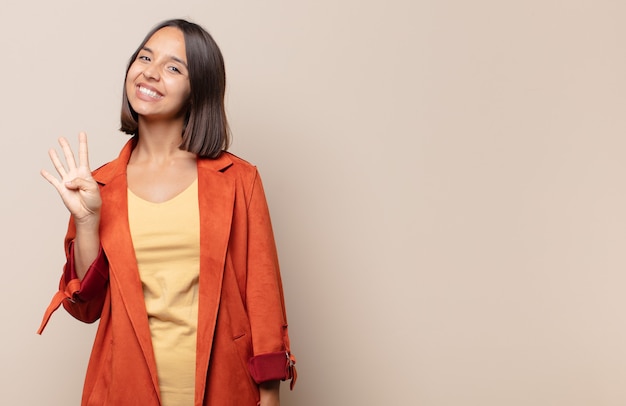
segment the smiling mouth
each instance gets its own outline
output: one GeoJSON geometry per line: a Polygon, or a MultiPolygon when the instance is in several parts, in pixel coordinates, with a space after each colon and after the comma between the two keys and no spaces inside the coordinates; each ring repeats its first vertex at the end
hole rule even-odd
{"type": "Polygon", "coordinates": [[[142,94],[155,99],[160,99],[164,97],[155,91],[148,89],[144,87],[140,86],[138,86],[138,92],[142,94]]]}

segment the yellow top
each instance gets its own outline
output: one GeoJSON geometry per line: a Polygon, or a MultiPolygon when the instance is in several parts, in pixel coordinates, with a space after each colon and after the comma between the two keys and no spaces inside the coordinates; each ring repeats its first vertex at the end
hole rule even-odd
{"type": "Polygon", "coordinates": [[[187,189],[170,200],[160,203],[149,202],[137,196],[129,189],[128,196],[129,223],[147,310],[158,374],[162,402],[162,406],[181,406],[194,404],[196,347],[200,242],[200,235],[197,178],[187,189]]]}

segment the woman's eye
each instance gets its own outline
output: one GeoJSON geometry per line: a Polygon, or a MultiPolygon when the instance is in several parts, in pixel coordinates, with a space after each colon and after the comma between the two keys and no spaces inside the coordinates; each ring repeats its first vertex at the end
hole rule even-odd
{"type": "Polygon", "coordinates": [[[181,73],[181,72],[178,68],[174,66],[170,66],[168,69],[173,72],[177,73],[181,73]]]}
{"type": "Polygon", "coordinates": [[[139,55],[137,59],[144,61],[150,61],[150,58],[148,56],[144,55],[139,55]]]}

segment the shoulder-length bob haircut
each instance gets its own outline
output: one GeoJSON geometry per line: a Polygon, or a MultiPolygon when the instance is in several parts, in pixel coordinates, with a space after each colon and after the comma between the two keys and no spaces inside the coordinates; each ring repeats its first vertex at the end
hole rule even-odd
{"type": "MultiPolygon", "coordinates": [[[[184,36],[190,85],[190,97],[185,119],[185,124],[180,148],[202,157],[215,158],[219,156],[222,150],[226,150],[230,144],[230,134],[224,105],[225,89],[226,83],[224,61],[220,49],[209,33],[199,25],[180,19],[171,19],[163,22],[155,26],[146,36],[140,45],[130,58],[126,71],[126,77],[131,66],[152,35],[162,28],[173,27],[180,29],[184,36]]],[[[124,86],[121,114],[121,125],[120,130],[131,135],[138,135],[138,115],[130,105],[124,86]]]]}

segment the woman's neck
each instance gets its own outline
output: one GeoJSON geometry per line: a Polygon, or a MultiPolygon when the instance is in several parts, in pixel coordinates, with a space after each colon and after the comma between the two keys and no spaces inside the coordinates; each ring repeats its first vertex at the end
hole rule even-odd
{"type": "Polygon", "coordinates": [[[179,148],[182,140],[183,124],[183,120],[152,121],[146,120],[140,117],[138,129],[138,140],[132,154],[130,163],[144,161],[161,162],[185,155],[192,154],[179,148]]]}

